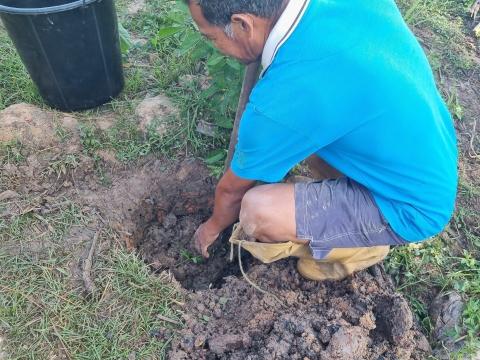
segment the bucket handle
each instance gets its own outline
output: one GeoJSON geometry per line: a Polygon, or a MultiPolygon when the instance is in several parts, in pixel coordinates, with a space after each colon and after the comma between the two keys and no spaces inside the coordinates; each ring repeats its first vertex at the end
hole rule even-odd
{"type": "Polygon", "coordinates": [[[39,8],[19,8],[0,5],[0,13],[14,14],[21,15],[41,15],[61,12],[75,9],[79,7],[86,6],[99,0],[77,0],[70,3],[61,5],[39,8]]]}

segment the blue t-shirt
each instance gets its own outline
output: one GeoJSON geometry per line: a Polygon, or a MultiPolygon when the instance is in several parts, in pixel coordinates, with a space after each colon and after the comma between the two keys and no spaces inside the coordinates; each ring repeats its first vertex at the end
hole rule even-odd
{"type": "Polygon", "coordinates": [[[438,90],[428,61],[421,47],[405,23],[393,0],[311,0],[297,27],[278,51],[271,64],[252,92],[240,126],[238,143],[232,164],[232,171],[241,178],[271,182],[280,182],[293,166],[315,153],[347,176],[362,184],[370,190],[383,215],[398,234],[409,241],[419,241],[438,234],[448,222],[453,212],[457,185],[457,153],[455,132],[452,119],[438,90]]]}

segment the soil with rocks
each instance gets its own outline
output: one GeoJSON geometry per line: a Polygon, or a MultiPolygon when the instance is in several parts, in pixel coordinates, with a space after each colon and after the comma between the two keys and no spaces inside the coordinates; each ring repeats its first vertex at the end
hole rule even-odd
{"type": "Polygon", "coordinates": [[[340,360],[367,359],[377,360],[426,359],[431,350],[427,340],[414,322],[412,313],[403,297],[395,293],[381,266],[377,265],[369,271],[363,271],[342,281],[313,282],[304,279],[296,272],[294,260],[284,260],[270,265],[254,264],[247,273],[251,280],[270,294],[261,293],[240,277],[228,277],[221,288],[198,292],[190,295],[185,316],[186,327],[174,343],[169,356],[171,360],[194,359],[318,359],[340,360]]]}

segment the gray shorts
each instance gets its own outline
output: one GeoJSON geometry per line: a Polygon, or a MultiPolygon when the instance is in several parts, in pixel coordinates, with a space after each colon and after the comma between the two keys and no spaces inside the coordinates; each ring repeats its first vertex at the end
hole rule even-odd
{"type": "Polygon", "coordinates": [[[379,210],[370,192],[362,185],[346,177],[334,180],[326,180],[318,182],[300,183],[295,184],[296,231],[298,239],[310,240],[309,244],[315,259],[323,259],[334,248],[344,248],[367,247],[386,245],[399,245],[409,243],[394,232],[379,210]]]}

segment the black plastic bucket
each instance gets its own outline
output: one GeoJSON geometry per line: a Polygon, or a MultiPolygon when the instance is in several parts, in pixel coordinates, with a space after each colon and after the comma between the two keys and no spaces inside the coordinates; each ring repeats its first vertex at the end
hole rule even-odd
{"type": "Polygon", "coordinates": [[[48,105],[63,111],[73,111],[91,108],[106,103],[119,94],[124,84],[116,11],[113,0],[0,0],[0,16],[23,62],[28,70],[42,97],[48,105]]]}

